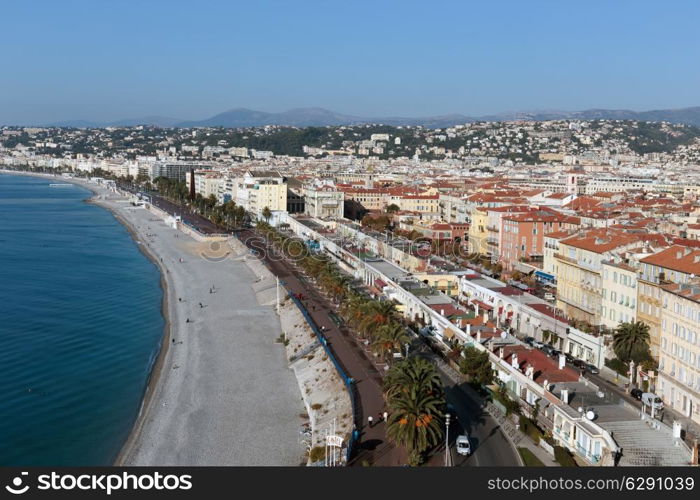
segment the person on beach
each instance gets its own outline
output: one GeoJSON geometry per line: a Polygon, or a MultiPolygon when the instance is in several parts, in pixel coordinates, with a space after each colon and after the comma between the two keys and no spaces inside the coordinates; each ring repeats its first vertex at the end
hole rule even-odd
{"type": "Polygon", "coordinates": [[[368,425],[371,429],[373,425],[373,418],[370,414],[370,416],[368,416],[368,425]]]}
{"type": "Polygon", "coordinates": [[[385,411],[383,413],[383,420],[386,422],[388,418],[388,413],[389,412],[385,411]]]}
{"type": "Polygon", "coordinates": [[[186,323],[190,323],[191,322],[189,318],[187,318],[186,321],[186,323]]]}
{"type": "Polygon", "coordinates": [[[384,421],[384,417],[383,419],[384,414],[380,411],[378,414],[378,422],[380,422],[384,421]]]}

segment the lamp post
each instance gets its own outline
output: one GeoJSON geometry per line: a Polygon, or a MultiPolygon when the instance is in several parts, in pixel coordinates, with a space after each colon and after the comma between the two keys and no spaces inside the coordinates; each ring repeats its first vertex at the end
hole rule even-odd
{"type": "Polygon", "coordinates": [[[445,467],[451,467],[452,463],[450,450],[449,443],[449,432],[450,414],[446,412],[445,418],[446,416],[446,431],[445,454],[445,467]]]}

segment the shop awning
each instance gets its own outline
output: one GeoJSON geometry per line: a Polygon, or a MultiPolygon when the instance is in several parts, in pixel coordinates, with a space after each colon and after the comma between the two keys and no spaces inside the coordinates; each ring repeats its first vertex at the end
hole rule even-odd
{"type": "Polygon", "coordinates": [[[538,270],[539,271],[535,271],[535,276],[542,279],[546,280],[553,281],[555,280],[555,276],[551,274],[538,270]]]}

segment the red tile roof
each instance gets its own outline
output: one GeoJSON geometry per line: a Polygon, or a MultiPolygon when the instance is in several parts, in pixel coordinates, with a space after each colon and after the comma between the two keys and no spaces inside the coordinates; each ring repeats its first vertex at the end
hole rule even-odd
{"type": "Polygon", "coordinates": [[[526,373],[528,365],[533,367],[533,380],[539,384],[543,384],[546,379],[549,383],[564,382],[574,382],[579,380],[580,376],[577,371],[567,366],[559,370],[558,360],[554,360],[538,349],[529,349],[519,344],[514,346],[506,346],[504,349],[504,361],[512,365],[513,357],[516,354],[518,368],[522,373],[526,373]]]}
{"type": "Polygon", "coordinates": [[[667,249],[639,260],[640,262],[657,266],[667,269],[681,272],[687,274],[691,274],[700,275],[700,249],[696,249],[680,245],[673,245],[667,249]]]}

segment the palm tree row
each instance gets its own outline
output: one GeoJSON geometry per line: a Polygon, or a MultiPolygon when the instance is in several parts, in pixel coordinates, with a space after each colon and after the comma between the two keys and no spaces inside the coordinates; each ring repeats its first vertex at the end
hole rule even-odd
{"type": "MultiPolygon", "coordinates": [[[[399,352],[410,339],[406,328],[400,320],[394,303],[369,298],[351,287],[351,280],[344,274],[325,256],[314,253],[300,240],[283,234],[264,223],[259,223],[258,229],[276,249],[297,263],[339,307],[339,312],[344,321],[365,341],[369,344],[373,352],[389,364],[394,358],[394,353],[399,352]]],[[[420,465],[426,451],[440,443],[443,437],[444,395],[440,378],[433,364],[423,358],[413,357],[394,363],[387,373],[384,382],[384,393],[389,412],[387,424],[387,436],[398,445],[406,448],[409,453],[409,465],[420,465]]]]}
{"type": "Polygon", "coordinates": [[[312,253],[302,241],[285,235],[266,224],[262,223],[257,227],[268,239],[276,249],[295,262],[312,278],[334,303],[340,304],[339,312],[344,321],[369,345],[372,350],[383,362],[390,363],[395,352],[401,352],[404,345],[411,339],[406,328],[399,319],[394,303],[372,299],[352,288],[350,277],[340,271],[336,265],[323,255],[312,253]]]}

